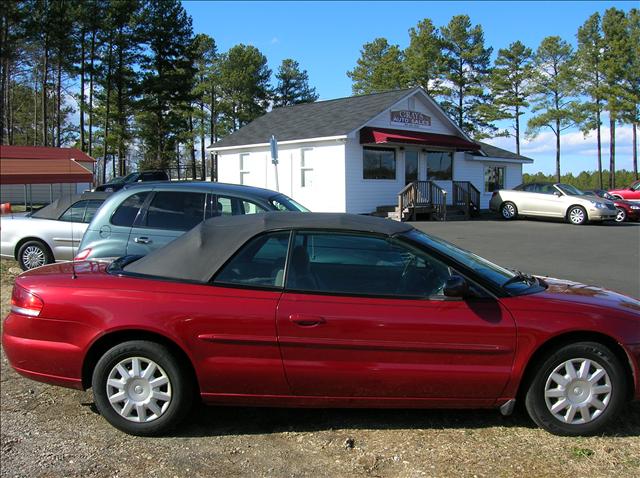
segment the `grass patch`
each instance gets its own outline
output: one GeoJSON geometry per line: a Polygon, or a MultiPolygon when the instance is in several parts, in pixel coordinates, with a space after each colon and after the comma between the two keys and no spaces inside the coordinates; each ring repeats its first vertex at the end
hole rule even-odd
{"type": "Polygon", "coordinates": [[[588,448],[578,447],[573,447],[572,450],[572,456],[579,459],[586,458],[593,456],[595,453],[594,451],[588,448]]]}

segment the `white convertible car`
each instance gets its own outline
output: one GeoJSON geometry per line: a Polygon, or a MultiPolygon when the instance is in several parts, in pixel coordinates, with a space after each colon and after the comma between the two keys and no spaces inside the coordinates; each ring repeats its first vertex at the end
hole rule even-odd
{"type": "Polygon", "coordinates": [[[589,221],[603,221],[616,219],[617,209],[612,201],[605,199],[588,195],[571,185],[559,183],[532,183],[518,186],[512,190],[499,190],[494,192],[490,201],[490,210],[498,212],[505,220],[512,220],[520,216],[534,216],[564,219],[573,225],[582,225],[589,221]]]}
{"type": "Polygon", "coordinates": [[[75,254],[85,231],[96,212],[110,193],[100,192],[90,192],[77,195],[63,196],[38,211],[24,215],[5,215],[1,217],[0,236],[0,256],[15,259],[23,270],[27,270],[60,260],[71,260],[75,254]]]}

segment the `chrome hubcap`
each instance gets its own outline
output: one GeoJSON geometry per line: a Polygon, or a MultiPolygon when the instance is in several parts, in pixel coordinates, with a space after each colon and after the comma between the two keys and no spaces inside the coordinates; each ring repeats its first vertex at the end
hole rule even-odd
{"type": "Polygon", "coordinates": [[[584,424],[592,421],[602,414],[610,402],[612,389],[610,379],[604,368],[598,363],[589,359],[578,358],[566,361],[555,368],[546,381],[544,392],[546,405],[548,409],[557,420],[569,424],[584,424]]]}
{"type": "Polygon", "coordinates": [[[40,248],[36,246],[28,246],[24,251],[22,256],[22,260],[27,269],[31,269],[45,265],[46,261],[45,255],[44,251],[40,248]]]}
{"type": "Polygon", "coordinates": [[[504,206],[503,205],[502,211],[503,217],[508,218],[510,218],[514,217],[515,213],[515,209],[513,205],[512,204],[508,204],[504,206]]]}
{"type": "Polygon", "coordinates": [[[616,222],[622,222],[625,220],[626,216],[626,214],[624,210],[622,209],[618,209],[617,212],[616,218],[616,222]]]}
{"type": "Polygon", "coordinates": [[[584,220],[585,216],[583,210],[578,208],[576,208],[571,210],[570,214],[570,218],[571,222],[578,224],[582,223],[584,220]]]}
{"type": "Polygon", "coordinates": [[[151,422],[164,414],[170,405],[172,394],[171,384],[165,371],[156,363],[149,359],[141,357],[131,357],[123,360],[114,366],[108,376],[106,386],[107,396],[112,407],[125,419],[135,422],[151,422]]]}

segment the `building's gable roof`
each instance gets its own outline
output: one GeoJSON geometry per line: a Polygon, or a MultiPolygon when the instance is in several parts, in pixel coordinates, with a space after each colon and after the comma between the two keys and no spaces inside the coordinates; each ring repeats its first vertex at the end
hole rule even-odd
{"type": "Polygon", "coordinates": [[[507,159],[518,160],[522,161],[533,162],[533,159],[495,146],[484,142],[476,141],[476,142],[481,148],[480,152],[473,154],[480,157],[483,154],[491,158],[507,159]]]}
{"type": "Polygon", "coordinates": [[[0,159],[29,159],[50,160],[71,159],[80,162],[88,162],[95,163],[95,159],[80,150],[76,148],[63,148],[36,146],[18,146],[2,145],[0,148],[0,159]]]}
{"type": "Polygon", "coordinates": [[[342,98],[311,103],[277,108],[256,119],[235,132],[212,145],[213,148],[221,148],[268,143],[270,136],[274,134],[279,142],[304,139],[327,137],[343,136],[361,127],[363,123],[378,115],[417,89],[411,88],[380,93],[342,98]]]}

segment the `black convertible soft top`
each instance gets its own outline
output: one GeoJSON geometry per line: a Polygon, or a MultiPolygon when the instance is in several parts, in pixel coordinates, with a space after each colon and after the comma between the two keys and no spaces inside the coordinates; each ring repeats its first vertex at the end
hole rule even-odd
{"type": "Polygon", "coordinates": [[[340,230],[360,232],[370,232],[390,236],[412,230],[413,227],[405,223],[369,216],[335,213],[268,212],[259,214],[215,217],[205,221],[174,241],[136,261],[124,266],[124,272],[175,279],[206,282],[250,239],[259,234],[270,231],[293,229],[309,229],[340,230]]]}
{"type": "Polygon", "coordinates": [[[46,206],[31,214],[31,217],[42,219],[57,219],[72,205],[81,200],[104,200],[111,195],[111,193],[103,192],[86,192],[81,194],[67,195],[61,196],[46,206]]]}

